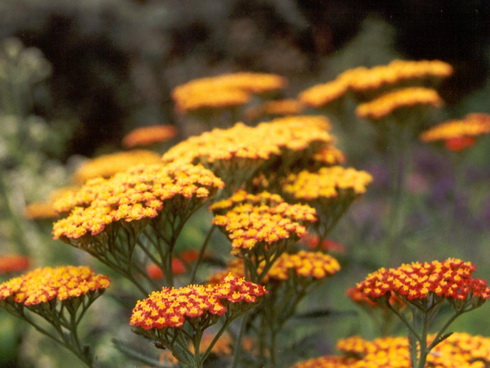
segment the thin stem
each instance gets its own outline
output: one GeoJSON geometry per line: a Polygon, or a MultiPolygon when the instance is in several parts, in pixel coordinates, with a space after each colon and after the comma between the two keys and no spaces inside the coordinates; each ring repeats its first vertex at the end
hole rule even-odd
{"type": "Polygon", "coordinates": [[[241,342],[243,338],[250,311],[248,311],[242,316],[242,320],[240,326],[238,335],[236,337],[232,361],[230,368],[237,368],[239,363],[241,351],[241,342]]]}
{"type": "Polygon", "coordinates": [[[201,246],[196,262],[194,263],[190,279],[189,284],[193,284],[195,281],[197,270],[201,263],[210,240],[213,233],[216,228],[216,225],[212,225],[209,229],[202,245],[201,246]]]}

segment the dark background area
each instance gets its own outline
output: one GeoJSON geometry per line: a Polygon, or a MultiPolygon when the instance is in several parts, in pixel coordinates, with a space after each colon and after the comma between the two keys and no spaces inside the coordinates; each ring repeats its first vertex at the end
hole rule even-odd
{"type": "Polygon", "coordinates": [[[117,146],[122,136],[136,126],[161,123],[175,123],[170,94],[172,87],[194,78],[230,71],[259,71],[277,73],[288,77],[322,81],[323,61],[344,47],[360,30],[360,26],[367,16],[376,15],[395,28],[395,50],[406,59],[438,59],[451,63],[457,72],[442,88],[442,93],[448,104],[457,104],[461,99],[484,85],[489,71],[487,53],[490,36],[490,1],[422,1],[416,0],[394,1],[250,0],[204,1],[103,1],[82,5],[53,1],[22,0],[1,5],[1,13],[8,16],[0,23],[1,37],[16,36],[25,44],[41,49],[54,68],[49,83],[49,94],[37,96],[35,113],[50,119],[75,119],[80,123],[66,151],[66,158],[75,153],[90,156],[102,146],[117,146]]]}

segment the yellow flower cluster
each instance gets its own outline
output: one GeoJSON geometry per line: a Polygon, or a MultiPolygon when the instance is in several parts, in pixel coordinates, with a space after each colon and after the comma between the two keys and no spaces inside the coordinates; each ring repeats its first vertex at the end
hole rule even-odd
{"type": "Polygon", "coordinates": [[[267,101],[260,105],[252,107],[245,112],[247,119],[251,120],[255,120],[259,118],[264,116],[277,115],[298,115],[304,110],[304,106],[297,100],[293,99],[284,99],[282,100],[277,100],[267,101]]]}
{"type": "MultiPolygon", "coordinates": [[[[337,348],[344,354],[340,356],[325,356],[298,363],[292,367],[294,368],[410,368],[409,344],[407,337],[384,337],[368,341],[357,336],[338,341],[337,348]]],[[[438,368],[484,368],[490,359],[490,339],[482,336],[474,336],[464,333],[454,333],[434,348],[428,356],[427,361],[427,366],[438,368]]],[[[429,342],[433,339],[434,335],[430,335],[429,342]]]]}
{"type": "Polygon", "coordinates": [[[229,305],[240,303],[256,303],[260,297],[267,293],[266,289],[262,286],[237,277],[230,274],[222,280],[221,284],[207,285],[192,285],[180,288],[164,288],[160,291],[153,292],[148,298],[138,301],[132,312],[129,325],[139,327],[145,330],[171,328],[181,328],[187,320],[216,316],[220,316],[227,312],[229,305]]]}
{"type": "Polygon", "coordinates": [[[334,80],[327,83],[314,86],[304,91],[300,94],[299,99],[304,105],[315,107],[320,107],[329,103],[341,97],[349,91],[361,92],[369,90],[375,90],[388,85],[395,85],[410,81],[414,81],[431,78],[444,78],[450,76],[453,72],[453,68],[448,64],[438,60],[430,61],[413,61],[395,60],[387,65],[378,66],[371,68],[360,67],[348,70],[341,74],[334,80]]]}
{"type": "Polygon", "coordinates": [[[55,239],[62,238],[77,239],[87,235],[96,235],[104,231],[105,227],[114,222],[123,221],[127,223],[147,218],[154,218],[165,208],[165,202],[176,197],[188,199],[194,198],[205,199],[224,186],[223,182],[210,171],[199,165],[182,164],[165,166],[159,165],[139,166],[122,173],[117,174],[109,179],[95,179],[89,182],[76,193],[57,202],[57,208],[63,212],[71,211],[68,217],[58,220],[53,227],[53,234],[55,239]]]}
{"type": "Polygon", "coordinates": [[[119,172],[125,171],[133,166],[145,164],[148,165],[161,163],[160,156],[155,152],[144,150],[131,150],[133,151],[120,152],[104,155],[84,162],[74,173],[73,180],[78,183],[84,183],[90,179],[98,177],[103,177],[108,178],[119,172]]]}
{"type": "Polygon", "coordinates": [[[442,106],[443,102],[436,90],[422,87],[411,87],[393,91],[385,94],[371,101],[359,105],[356,110],[356,114],[361,118],[368,119],[377,120],[391,114],[397,109],[416,106],[429,106],[438,107],[442,106]]]}
{"type": "Polygon", "coordinates": [[[490,134],[490,114],[476,113],[466,115],[462,120],[454,120],[445,122],[427,130],[420,135],[420,139],[425,142],[429,142],[464,137],[473,137],[486,134],[490,134]]]}
{"type": "Polygon", "coordinates": [[[75,298],[100,290],[104,290],[110,286],[110,280],[106,275],[97,274],[87,266],[61,266],[54,268],[48,267],[36,269],[22,276],[11,279],[8,281],[0,284],[0,301],[12,302],[30,306],[48,302],[54,299],[61,301],[71,298],[75,298]]]}
{"type": "Polygon", "coordinates": [[[246,104],[253,94],[258,94],[269,91],[281,89],[286,86],[286,81],[284,78],[274,74],[254,73],[232,73],[217,76],[204,78],[193,80],[177,87],[172,91],[172,96],[178,111],[182,113],[205,108],[217,108],[235,106],[246,104]]]}
{"type": "Polygon", "coordinates": [[[366,191],[366,187],[372,180],[372,176],[368,173],[364,171],[359,171],[352,168],[346,168],[339,166],[334,166],[330,167],[323,167],[317,172],[303,171],[297,174],[293,174],[289,175],[283,187],[283,192],[292,194],[296,199],[309,201],[321,198],[336,198],[344,194],[360,195],[366,191]]]}
{"type": "Polygon", "coordinates": [[[176,127],[169,125],[156,125],[154,126],[149,126],[135,129],[131,131],[123,138],[122,143],[124,147],[129,148],[133,148],[139,146],[148,146],[154,144],[154,143],[165,142],[175,137],[177,133],[176,127]]]}
{"type": "MultiPolygon", "coordinates": [[[[306,224],[316,221],[316,213],[315,209],[306,205],[285,203],[280,197],[266,192],[256,195],[254,200],[247,202],[248,195],[240,190],[231,200],[233,207],[222,215],[216,215],[213,220],[213,224],[223,227],[225,232],[231,240],[233,249],[232,254],[237,254],[242,250],[247,250],[251,249],[258,243],[269,245],[288,238],[296,239],[302,236],[306,231],[306,224]],[[243,197],[243,201],[238,200],[239,197],[243,197]]],[[[231,202],[219,202],[213,209],[225,208],[231,202]]]]}
{"type": "Polygon", "coordinates": [[[327,131],[330,125],[327,118],[317,116],[296,116],[275,119],[269,122],[262,123],[255,127],[250,127],[239,123],[228,129],[215,129],[197,136],[191,137],[170,149],[162,158],[164,162],[170,162],[179,161],[209,163],[237,159],[267,160],[274,155],[279,156],[283,150],[301,151],[305,149],[311,144],[316,142],[322,145],[330,144],[332,138],[327,131]]]}
{"type": "Polygon", "coordinates": [[[334,146],[330,145],[322,148],[311,157],[315,163],[322,164],[322,166],[335,165],[342,164],[346,162],[346,158],[343,152],[334,146]]]}

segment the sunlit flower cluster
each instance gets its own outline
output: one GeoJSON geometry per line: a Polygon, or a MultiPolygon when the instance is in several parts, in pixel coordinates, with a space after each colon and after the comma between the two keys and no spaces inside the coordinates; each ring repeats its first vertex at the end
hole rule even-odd
{"type": "Polygon", "coordinates": [[[473,113],[460,120],[453,120],[442,123],[427,130],[420,135],[420,139],[425,142],[443,141],[448,149],[455,151],[459,151],[471,146],[475,143],[478,136],[490,134],[490,115],[481,113],[473,113]]]}
{"type": "Polygon", "coordinates": [[[299,99],[304,105],[315,107],[320,107],[340,98],[349,91],[360,92],[379,89],[383,87],[391,85],[396,86],[411,81],[416,82],[420,80],[433,78],[438,79],[444,78],[450,76],[453,72],[453,68],[448,64],[438,60],[432,61],[413,61],[395,60],[387,65],[378,66],[371,68],[360,67],[348,70],[338,76],[335,80],[322,84],[314,86],[304,91],[300,94],[299,99]]]}
{"type": "MultiPolygon", "coordinates": [[[[287,239],[297,239],[305,233],[307,224],[316,221],[316,210],[306,205],[285,203],[280,197],[266,192],[259,194],[254,197],[261,202],[247,201],[248,195],[240,191],[231,200],[232,208],[222,215],[216,215],[213,220],[213,224],[223,227],[225,232],[232,241],[233,254],[238,253],[242,249],[246,250],[252,248],[258,243],[267,244],[271,244],[287,239]],[[242,202],[236,199],[241,196],[243,198],[242,202]],[[275,198],[281,199],[276,202],[275,198]]],[[[220,202],[212,209],[226,208],[231,202],[220,202]]]]}
{"type": "Polygon", "coordinates": [[[0,255],[0,275],[19,272],[29,268],[31,262],[29,258],[23,255],[17,254],[6,254],[4,255],[0,255]]]}
{"type": "MultiPolygon", "coordinates": [[[[343,354],[338,356],[329,355],[297,363],[293,368],[375,368],[410,368],[409,343],[407,337],[383,337],[368,341],[358,336],[354,336],[349,338],[340,340],[337,344],[337,349],[343,354]]],[[[454,333],[445,340],[436,346],[427,358],[427,366],[439,368],[484,368],[490,359],[490,339],[482,336],[474,336],[464,333],[454,333]]],[[[429,335],[429,342],[433,339],[434,335],[429,335]]]]}
{"type": "Polygon", "coordinates": [[[69,298],[74,298],[105,289],[111,285],[108,276],[97,274],[87,266],[61,266],[55,268],[47,267],[35,269],[24,275],[9,280],[0,285],[0,301],[13,302],[22,304],[26,306],[30,306],[48,302],[54,299],[63,301],[69,298]]]}
{"type": "Polygon", "coordinates": [[[293,174],[289,175],[283,187],[284,192],[291,194],[297,199],[310,201],[321,198],[335,198],[346,194],[359,195],[365,193],[366,187],[372,180],[372,176],[367,172],[339,166],[334,166],[330,167],[323,167],[317,172],[303,171],[297,174],[293,174]]]}
{"type": "Polygon", "coordinates": [[[157,164],[161,163],[160,156],[155,152],[144,150],[133,150],[131,151],[119,152],[103,155],[85,162],[77,169],[73,176],[73,180],[78,183],[84,183],[90,179],[100,177],[108,178],[119,172],[122,172],[127,170],[133,166],[145,164],[146,165],[157,164]]]}
{"type": "Polygon", "coordinates": [[[356,114],[361,118],[367,119],[378,120],[391,114],[396,110],[403,108],[419,106],[427,106],[438,107],[442,106],[443,102],[436,90],[428,88],[418,87],[411,87],[393,91],[376,98],[373,100],[359,105],[356,110],[356,114]]]}
{"type": "Polygon", "coordinates": [[[223,182],[211,172],[199,165],[182,164],[177,166],[150,165],[136,167],[126,172],[120,173],[109,179],[95,179],[89,182],[77,192],[70,196],[62,199],[57,204],[58,209],[63,212],[71,211],[68,217],[58,220],[53,227],[53,234],[55,238],[68,238],[77,239],[86,235],[96,235],[102,232],[109,224],[120,221],[129,222],[150,218],[155,218],[164,209],[166,201],[175,198],[179,198],[204,200],[224,186],[223,182]]]}
{"type": "Polygon", "coordinates": [[[181,328],[187,320],[216,316],[220,316],[227,312],[229,306],[238,303],[256,303],[260,297],[267,293],[263,286],[246,281],[230,274],[220,284],[208,285],[192,285],[180,288],[164,288],[160,291],[153,292],[148,298],[138,301],[132,312],[129,325],[139,327],[145,330],[171,328],[181,328]]]}
{"type": "Polygon", "coordinates": [[[356,288],[360,293],[374,301],[379,300],[394,293],[403,299],[409,301],[417,299],[428,299],[431,295],[452,300],[462,301],[473,298],[477,303],[490,298],[490,289],[484,280],[471,277],[476,267],[469,262],[464,262],[458,259],[450,258],[442,262],[437,261],[421,263],[417,262],[401,265],[400,267],[387,269],[383,268],[367,276],[365,280],[357,284],[356,288]]]}
{"type": "Polygon", "coordinates": [[[218,108],[243,105],[247,103],[253,94],[258,94],[270,91],[281,89],[286,86],[286,81],[284,78],[274,74],[254,73],[233,73],[193,80],[177,87],[172,91],[172,96],[178,111],[182,113],[205,108],[218,108]]]}
{"type": "Polygon", "coordinates": [[[155,143],[165,142],[175,137],[177,133],[176,127],[169,125],[156,125],[154,126],[149,126],[145,127],[137,128],[131,131],[123,138],[122,143],[124,147],[128,148],[132,148],[140,146],[147,146],[151,145],[155,143]]]}

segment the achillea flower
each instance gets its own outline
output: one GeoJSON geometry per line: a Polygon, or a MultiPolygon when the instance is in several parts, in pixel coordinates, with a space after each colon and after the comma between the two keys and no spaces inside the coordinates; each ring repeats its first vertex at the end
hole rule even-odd
{"type": "Polygon", "coordinates": [[[298,100],[292,99],[284,99],[282,100],[277,100],[267,101],[260,105],[249,108],[245,113],[247,120],[255,120],[262,117],[267,116],[273,116],[294,115],[298,115],[303,111],[304,107],[298,100]]]}
{"type": "Polygon", "coordinates": [[[411,61],[395,60],[387,65],[378,66],[371,68],[360,67],[348,70],[340,74],[335,80],[322,84],[311,87],[301,93],[298,99],[305,105],[317,108],[321,107],[339,99],[345,95],[350,91],[357,93],[364,93],[368,91],[376,91],[388,87],[392,87],[396,88],[402,85],[411,83],[416,84],[420,81],[445,78],[449,76],[453,73],[453,68],[448,64],[438,60],[430,61],[411,61]]]}
{"type": "Polygon", "coordinates": [[[363,281],[357,284],[356,289],[363,295],[376,302],[394,293],[403,300],[409,302],[432,303],[431,298],[445,298],[451,301],[458,302],[473,300],[476,305],[480,305],[490,297],[490,289],[484,280],[473,278],[472,274],[477,268],[469,262],[464,262],[458,259],[450,258],[442,262],[437,261],[422,263],[416,262],[389,269],[382,268],[371,274],[363,281]]]}
{"type": "Polygon", "coordinates": [[[197,324],[201,321],[208,320],[207,326],[216,323],[218,317],[224,314],[230,309],[237,313],[240,309],[247,310],[246,304],[254,304],[267,292],[263,286],[249,282],[229,274],[221,284],[204,286],[200,285],[192,285],[181,288],[164,288],[160,291],[154,292],[146,299],[138,301],[132,312],[130,320],[130,325],[146,330],[154,329],[159,330],[171,328],[183,328],[186,321],[193,321],[197,324]]]}
{"type": "Polygon", "coordinates": [[[169,125],[156,125],[152,126],[143,127],[135,129],[130,132],[123,138],[122,143],[124,147],[128,148],[132,148],[140,146],[147,146],[151,145],[155,143],[161,143],[166,142],[175,137],[177,133],[176,127],[169,125]]]}
{"type": "Polygon", "coordinates": [[[334,146],[330,145],[325,147],[324,147],[314,154],[312,157],[313,162],[317,165],[326,166],[330,166],[343,164],[346,162],[346,158],[343,152],[334,146]]]}
{"type": "Polygon", "coordinates": [[[108,277],[104,275],[98,275],[87,266],[62,266],[54,268],[48,267],[35,269],[24,275],[12,279],[0,284],[0,302],[10,304],[21,304],[27,307],[49,302],[55,299],[62,302],[69,299],[82,297],[88,294],[100,294],[111,285],[108,277]]]}
{"type": "Polygon", "coordinates": [[[30,267],[30,260],[27,256],[16,254],[8,254],[4,255],[0,255],[0,275],[12,273],[16,273],[22,271],[30,267]]]}
{"type": "Polygon", "coordinates": [[[200,166],[184,164],[179,166],[166,166],[160,165],[140,166],[123,173],[119,173],[109,179],[95,179],[89,182],[74,194],[57,202],[58,210],[65,212],[72,210],[68,216],[56,222],[53,227],[53,234],[55,239],[79,239],[85,236],[95,236],[103,232],[108,225],[119,222],[129,223],[142,220],[155,218],[169,206],[176,216],[184,211],[192,211],[205,200],[216,193],[218,189],[223,188],[223,182],[209,171],[200,166]],[[191,202],[195,204],[190,207],[191,202]]]}
{"type": "Polygon", "coordinates": [[[216,211],[230,208],[226,213],[214,215],[213,224],[220,226],[232,241],[233,254],[238,254],[242,251],[250,250],[259,244],[266,247],[275,244],[281,244],[285,241],[294,241],[298,239],[305,233],[307,224],[316,221],[316,210],[306,205],[294,204],[288,204],[279,196],[265,192],[255,195],[251,195],[243,191],[238,191],[231,198],[217,203],[210,208],[216,211]]]}
{"type": "Polygon", "coordinates": [[[466,115],[462,120],[453,120],[442,123],[425,131],[420,135],[420,139],[425,142],[433,142],[442,141],[449,150],[456,151],[460,151],[472,146],[476,143],[476,138],[490,133],[490,114],[475,113],[466,115]]]}
{"type": "Polygon", "coordinates": [[[356,114],[361,118],[374,120],[378,120],[392,114],[398,109],[420,106],[425,107],[429,106],[436,107],[440,107],[444,104],[436,90],[422,87],[411,87],[393,91],[385,94],[371,101],[359,105],[356,110],[356,114]]]}
{"type": "Polygon", "coordinates": [[[177,87],[172,91],[172,96],[178,112],[187,113],[195,110],[209,108],[218,108],[243,105],[247,103],[252,95],[284,88],[286,84],[286,80],[280,76],[272,74],[250,73],[236,73],[232,74],[226,74],[214,77],[210,77],[193,80],[177,87]]]}
{"type": "Polygon", "coordinates": [[[141,150],[134,150],[132,151],[120,152],[104,155],[84,162],[77,170],[74,174],[73,179],[76,183],[82,184],[90,179],[100,177],[108,178],[119,172],[125,171],[133,166],[145,164],[148,165],[161,163],[161,159],[157,153],[151,151],[141,150]]]}

